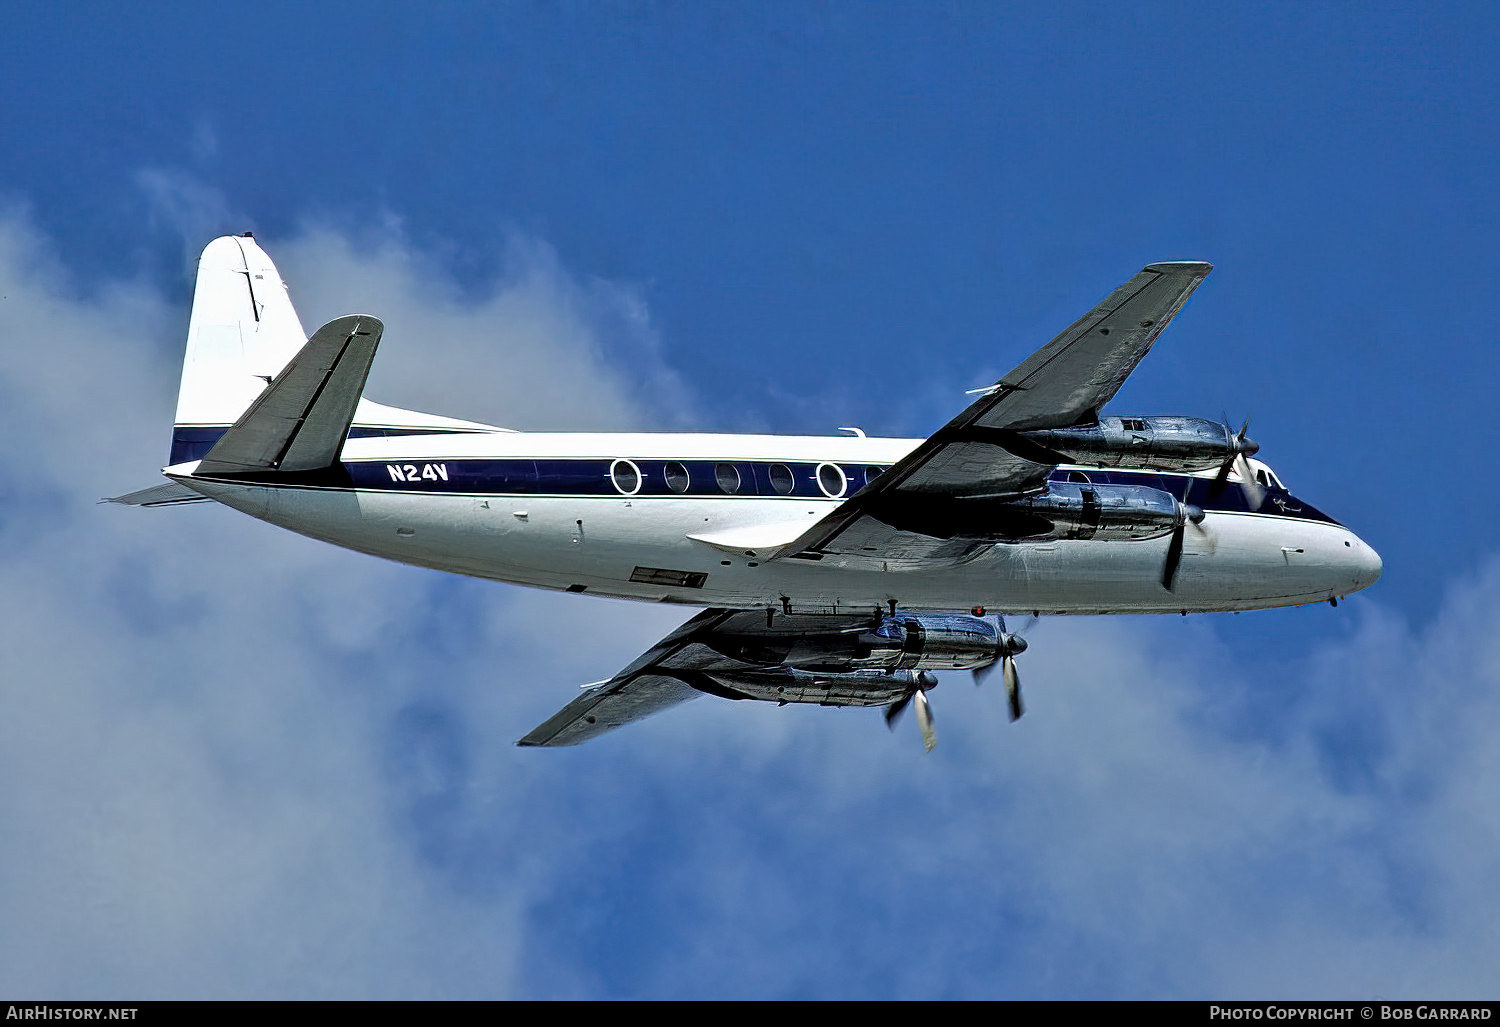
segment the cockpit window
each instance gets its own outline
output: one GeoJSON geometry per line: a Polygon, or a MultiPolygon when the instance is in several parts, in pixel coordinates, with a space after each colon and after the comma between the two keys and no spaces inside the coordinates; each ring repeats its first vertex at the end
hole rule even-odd
{"type": "Polygon", "coordinates": [[[1254,481],[1264,488],[1286,491],[1286,487],[1273,470],[1257,461],[1252,464],[1253,469],[1252,476],[1254,481]]]}

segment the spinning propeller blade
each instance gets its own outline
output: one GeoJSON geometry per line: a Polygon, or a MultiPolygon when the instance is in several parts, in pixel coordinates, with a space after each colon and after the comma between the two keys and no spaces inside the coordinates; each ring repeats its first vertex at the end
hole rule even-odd
{"type": "Polygon", "coordinates": [[[1018,675],[1016,671],[1013,657],[1008,654],[1004,657],[1003,668],[1003,673],[1009,708],[1010,721],[1014,722],[1023,715],[1024,709],[1021,697],[1018,675]]]}
{"type": "MultiPolygon", "coordinates": [[[[998,637],[995,660],[986,666],[974,669],[973,673],[976,686],[983,684],[988,678],[997,664],[1001,666],[1006,690],[1011,722],[1016,720],[1025,712],[1021,698],[1019,679],[1013,656],[1025,651],[1028,646],[1024,638],[1017,634],[1007,634],[1004,619],[997,615],[995,619],[998,626],[998,637]]],[[[1028,622],[1028,627],[1038,619],[1034,616],[1028,622]]]]}
{"type": "Polygon", "coordinates": [[[1229,454],[1221,465],[1210,487],[1210,498],[1216,498],[1224,491],[1231,469],[1237,472],[1241,480],[1251,510],[1258,510],[1264,498],[1265,490],[1256,480],[1253,470],[1248,461],[1248,457],[1258,452],[1259,445],[1247,437],[1249,417],[1243,423],[1240,431],[1228,440],[1229,454]]]}
{"type": "Polygon", "coordinates": [[[929,702],[924,690],[917,690],[915,696],[916,714],[921,731],[926,752],[931,752],[935,746],[937,741],[933,716],[929,702]]]}
{"type": "Polygon", "coordinates": [[[895,726],[911,699],[912,693],[907,694],[889,704],[886,708],[884,715],[887,727],[894,732],[895,726]]]}
{"type": "Polygon", "coordinates": [[[1200,534],[1206,530],[1201,527],[1206,512],[1196,506],[1184,503],[1178,525],[1173,529],[1170,539],[1161,579],[1161,583],[1166,590],[1174,591],[1175,581],[1183,553],[1186,528],[1191,524],[1200,534]]]}
{"type": "Polygon", "coordinates": [[[918,722],[921,729],[925,750],[929,752],[936,746],[936,735],[933,716],[926,692],[938,683],[936,676],[925,671],[918,674],[906,693],[886,707],[884,715],[888,728],[894,731],[895,726],[909,704],[915,699],[918,722]]]}

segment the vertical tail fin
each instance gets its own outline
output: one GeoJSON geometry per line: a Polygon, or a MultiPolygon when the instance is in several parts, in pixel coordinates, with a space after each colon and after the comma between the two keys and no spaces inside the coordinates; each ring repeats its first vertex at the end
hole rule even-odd
{"type": "MultiPolygon", "coordinates": [[[[221,237],[208,244],[200,258],[175,422],[169,465],[202,459],[265,392],[309,340],[292,305],[286,287],[272,260],[250,235],[221,237]]],[[[490,425],[380,405],[358,396],[352,433],[356,436],[506,431],[490,425]]]]}
{"type": "Polygon", "coordinates": [[[208,244],[200,258],[177,408],[170,464],[201,458],[227,427],[236,421],[308,340],[275,264],[250,235],[221,237],[208,244]]]}

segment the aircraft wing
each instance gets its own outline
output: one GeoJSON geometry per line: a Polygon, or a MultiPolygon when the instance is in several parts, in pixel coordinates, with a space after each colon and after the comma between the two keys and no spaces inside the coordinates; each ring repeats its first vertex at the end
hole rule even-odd
{"type": "Polygon", "coordinates": [[[953,500],[1012,498],[1039,490],[1058,461],[1053,454],[1018,434],[1029,429],[1059,428],[1092,423],[1213,265],[1200,261],[1149,264],[1076,322],[985,391],[967,409],[781,552],[781,558],[819,559],[828,555],[889,560],[962,557],[966,545],[910,529],[953,500]]]}
{"type": "Polygon", "coordinates": [[[813,673],[782,665],[796,647],[821,642],[825,648],[872,626],[872,614],[822,615],[775,615],[773,625],[763,610],[731,610],[709,608],[682,625],[609,680],[586,688],[577,698],[517,742],[521,746],[571,746],[706,693],[730,699],[756,699],[784,702],[818,702],[827,705],[885,705],[907,694],[910,676],[873,673],[813,673]]]}
{"type": "Polygon", "coordinates": [[[574,745],[669,707],[696,697],[702,693],[669,674],[663,674],[672,658],[691,643],[694,636],[727,618],[732,611],[709,608],[676,629],[641,656],[608,680],[588,688],[560,711],[517,742],[520,746],[557,746],[574,745]]]}

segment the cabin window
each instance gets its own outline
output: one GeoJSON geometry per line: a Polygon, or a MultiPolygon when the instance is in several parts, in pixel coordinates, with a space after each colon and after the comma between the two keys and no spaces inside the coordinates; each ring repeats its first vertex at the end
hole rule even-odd
{"type": "Polygon", "coordinates": [[[634,495],[639,492],[642,482],[642,477],[638,466],[628,459],[617,459],[611,465],[610,474],[613,484],[620,493],[626,495],[634,495]]]}
{"type": "Polygon", "coordinates": [[[769,469],[768,475],[771,486],[778,493],[782,495],[789,495],[794,491],[795,481],[792,470],[786,464],[773,464],[769,469]]]}
{"type": "Polygon", "coordinates": [[[1142,419],[1122,418],[1122,429],[1126,431],[1137,432],[1141,432],[1146,430],[1146,422],[1142,419]]]}
{"type": "Polygon", "coordinates": [[[1081,471],[1076,470],[1068,472],[1067,481],[1074,483],[1089,484],[1090,480],[1087,474],[1081,471]]]}
{"type": "Polygon", "coordinates": [[[684,464],[676,461],[666,463],[664,474],[666,484],[671,491],[678,493],[686,493],[690,485],[690,475],[684,464]]]}
{"type": "Polygon", "coordinates": [[[843,471],[839,466],[829,463],[824,463],[819,465],[817,472],[818,483],[823,493],[831,498],[838,498],[842,496],[847,485],[847,481],[843,471]]]}
{"type": "Polygon", "coordinates": [[[721,491],[727,494],[733,494],[738,492],[741,486],[741,479],[739,471],[735,465],[727,463],[718,463],[715,468],[715,479],[721,491]]]}
{"type": "Polygon", "coordinates": [[[872,465],[865,468],[865,476],[866,484],[872,482],[884,472],[885,468],[872,465]]]}

